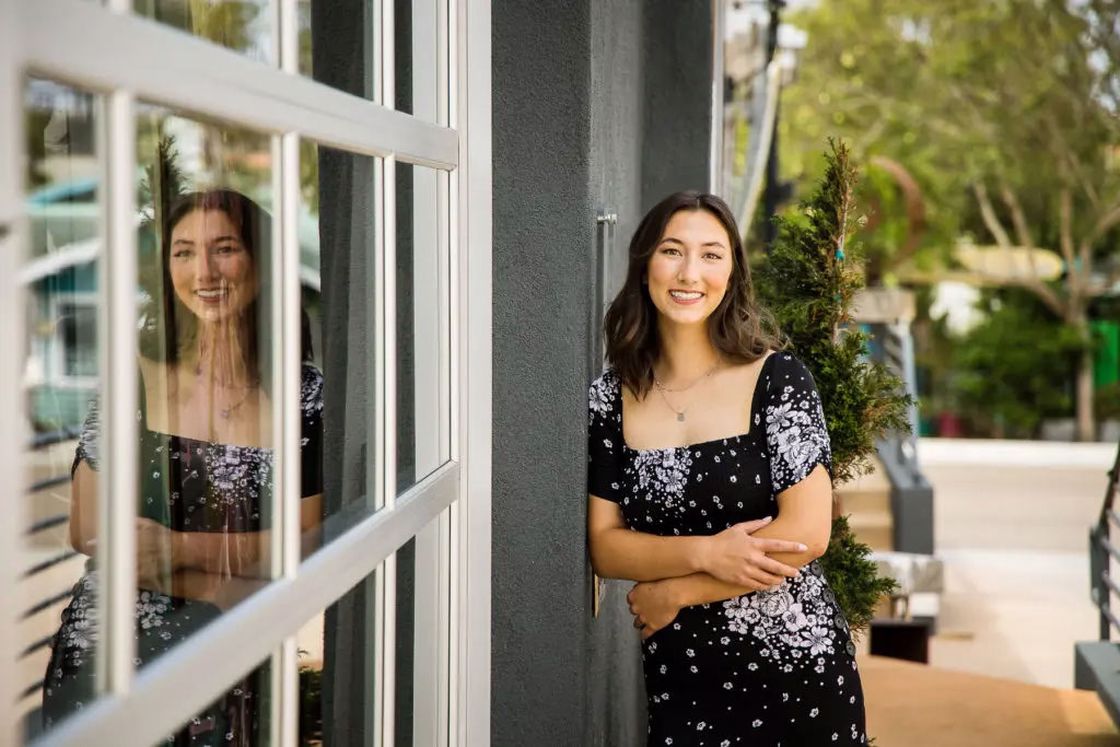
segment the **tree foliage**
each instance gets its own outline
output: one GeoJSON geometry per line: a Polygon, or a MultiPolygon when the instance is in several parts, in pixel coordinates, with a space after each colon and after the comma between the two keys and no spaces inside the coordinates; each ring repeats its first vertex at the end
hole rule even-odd
{"type": "Polygon", "coordinates": [[[875,605],[879,599],[895,591],[896,583],[891,579],[879,576],[876,563],[868,558],[870,550],[868,546],[859,542],[852,532],[845,515],[834,519],[828,551],[819,560],[821,568],[853,634],[857,636],[869,626],[873,618],[875,605]]]}
{"type": "MultiPolygon", "coordinates": [[[[858,179],[846,145],[833,143],[825,156],[827,167],[823,178],[795,215],[779,218],[778,240],[756,270],[757,286],[762,301],[774,314],[791,347],[813,373],[821,398],[832,447],[834,483],[841,483],[869,470],[876,440],[889,430],[902,432],[908,429],[906,413],[910,401],[899,379],[884,366],[867,358],[867,335],[851,326],[849,313],[855,293],[863,286],[861,246],[849,240],[862,219],[856,215],[855,191],[858,179]]],[[[835,519],[828,549],[820,562],[851,628],[857,632],[870,622],[878,598],[894,589],[893,580],[877,577],[875,564],[867,558],[871,548],[855,540],[844,516],[835,519]]]]}
{"type": "Polygon", "coordinates": [[[957,400],[973,421],[973,428],[997,437],[1030,438],[1035,436],[1043,418],[1068,416],[1071,411],[1071,393],[1068,384],[1073,363],[1087,345],[1074,329],[1053,319],[1037,300],[1020,291],[1015,293],[1005,291],[982,300],[988,316],[958,341],[953,352],[955,373],[951,385],[957,400]]]}
{"type": "Polygon", "coordinates": [[[823,404],[832,445],[834,481],[842,483],[869,470],[876,439],[889,430],[906,431],[909,400],[896,376],[879,363],[866,359],[867,335],[850,324],[850,310],[856,292],[863,287],[863,249],[858,243],[848,241],[861,221],[854,198],[857,179],[846,145],[834,143],[826,156],[827,168],[818,186],[795,214],[778,217],[778,240],[756,271],[759,297],[774,314],[793,349],[812,370],[823,404]]]}
{"type": "MultiPolygon", "coordinates": [[[[824,0],[790,18],[809,33],[796,85],[787,90],[782,114],[783,160],[807,183],[821,173],[823,163],[807,158],[826,133],[845,138],[859,160],[887,159],[902,166],[922,191],[927,231],[921,249],[944,259],[960,235],[972,235],[978,243],[1039,248],[1057,253],[1064,264],[1065,274],[1056,282],[1028,272],[1011,279],[976,275],[970,279],[982,285],[1013,284],[1034,293],[1052,315],[1088,341],[1088,304],[1119,282],[1120,196],[1120,3],[1116,0],[949,0],[933,3],[916,0],[824,0]]],[[[1091,356],[1084,353],[1077,364],[1078,428],[1083,438],[1092,434],[1091,356]]],[[[888,235],[876,251],[899,254],[901,246],[888,235]]],[[[884,201],[882,223],[900,220],[897,208],[884,201]]]]}

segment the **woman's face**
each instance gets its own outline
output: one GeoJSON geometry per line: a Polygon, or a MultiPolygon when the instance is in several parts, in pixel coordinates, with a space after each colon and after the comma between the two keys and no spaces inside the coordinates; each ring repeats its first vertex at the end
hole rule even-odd
{"type": "Polygon", "coordinates": [[[215,323],[238,317],[257,298],[258,280],[252,256],[242,240],[240,231],[224,210],[200,210],[191,211],[175,225],[171,233],[170,272],[173,288],[180,301],[203,322],[215,323]]]}
{"type": "Polygon", "coordinates": [[[677,211],[670,219],[649,261],[647,269],[648,292],[663,321],[684,325],[703,324],[720,304],[728,288],[733,268],[730,239],[721,222],[708,211],[700,209],[677,211]]]}

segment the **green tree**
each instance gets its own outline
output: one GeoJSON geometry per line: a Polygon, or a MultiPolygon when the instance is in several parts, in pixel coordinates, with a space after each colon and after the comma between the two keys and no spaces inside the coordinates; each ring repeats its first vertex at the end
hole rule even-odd
{"type": "MultiPolygon", "coordinates": [[[[832,447],[832,474],[834,483],[841,483],[870,470],[876,440],[889,430],[906,431],[909,400],[899,379],[882,365],[867,359],[867,335],[850,325],[850,308],[856,292],[863,287],[863,250],[849,240],[862,219],[857,214],[855,195],[857,177],[846,146],[834,144],[825,157],[827,167],[820,183],[795,215],[779,218],[778,238],[767,257],[759,263],[756,273],[758,292],[765,306],[771,310],[792,348],[813,373],[821,398],[832,447]]],[[[869,624],[877,600],[894,587],[893,581],[877,577],[875,565],[867,557],[870,548],[854,540],[844,516],[835,520],[828,550],[820,562],[852,629],[859,630],[869,624]]]]}
{"type": "Polygon", "coordinates": [[[1071,393],[1065,384],[1070,381],[1070,369],[1086,345],[1077,331],[1053,318],[1036,298],[1021,291],[1006,290],[989,295],[982,303],[987,313],[986,319],[968,332],[955,346],[953,356],[956,372],[951,385],[957,400],[969,414],[974,426],[996,437],[1034,437],[1043,418],[1066,415],[1071,409],[1071,393]]]}
{"type": "MultiPolygon", "coordinates": [[[[1089,303],[1120,280],[1120,264],[1116,260],[1117,227],[1120,223],[1120,45],[1117,41],[1118,0],[1067,3],[1057,0],[951,0],[931,4],[917,0],[825,0],[793,19],[810,34],[797,84],[787,91],[782,122],[786,163],[807,180],[820,171],[820,163],[805,159],[826,132],[849,140],[857,159],[886,158],[902,167],[922,190],[928,227],[927,249],[950,247],[961,233],[1001,246],[1041,248],[1058,252],[1066,271],[1058,281],[1049,281],[1034,267],[1014,278],[974,274],[971,279],[980,285],[1011,284],[1032,292],[1055,317],[1089,342],[1089,303]]],[[[1076,401],[1079,438],[1093,438],[1091,347],[1084,345],[1076,370],[1076,401]]]]}

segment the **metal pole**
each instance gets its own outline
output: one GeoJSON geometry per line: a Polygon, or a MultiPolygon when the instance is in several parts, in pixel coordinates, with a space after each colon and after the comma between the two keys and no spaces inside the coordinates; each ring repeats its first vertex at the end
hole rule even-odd
{"type": "MultiPolygon", "coordinates": [[[[777,237],[777,232],[773,221],[777,211],[779,171],[778,150],[779,139],[778,120],[780,116],[780,102],[775,112],[766,170],[766,185],[763,198],[764,206],[764,228],[763,234],[765,250],[769,251],[777,237]]],[[[767,41],[767,66],[773,61],[778,47],[778,30],[781,10],[785,4],[785,0],[770,0],[769,5],[770,14],[767,41]]],[[[775,91],[774,96],[780,96],[780,91],[775,91]]],[[[781,86],[780,80],[776,85],[781,86]]]]}

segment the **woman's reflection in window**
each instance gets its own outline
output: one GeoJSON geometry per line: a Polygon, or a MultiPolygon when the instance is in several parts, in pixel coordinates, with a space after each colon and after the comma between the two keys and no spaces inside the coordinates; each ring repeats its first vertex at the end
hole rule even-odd
{"type": "MultiPolygon", "coordinates": [[[[264,255],[270,249],[270,216],[246,196],[228,189],[183,194],[168,208],[162,228],[160,282],[143,317],[140,350],[140,439],[139,502],[136,529],[138,592],[136,608],[137,666],[152,660],[267,582],[270,572],[270,498],[274,484],[271,373],[270,347],[258,327],[270,321],[269,275],[264,255]]],[[[94,402],[87,417],[73,464],[70,538],[74,548],[92,557],[62,616],[45,679],[43,711],[46,727],[95,697],[95,650],[99,636],[96,602],[99,572],[92,560],[97,542],[97,471],[100,465],[98,408],[94,402]]],[[[311,363],[308,317],[303,313],[301,393],[301,527],[305,545],[314,544],[322,514],[322,375],[311,363]]],[[[253,744],[267,714],[260,711],[258,677],[250,676],[169,739],[168,744],[253,744]]]]}

